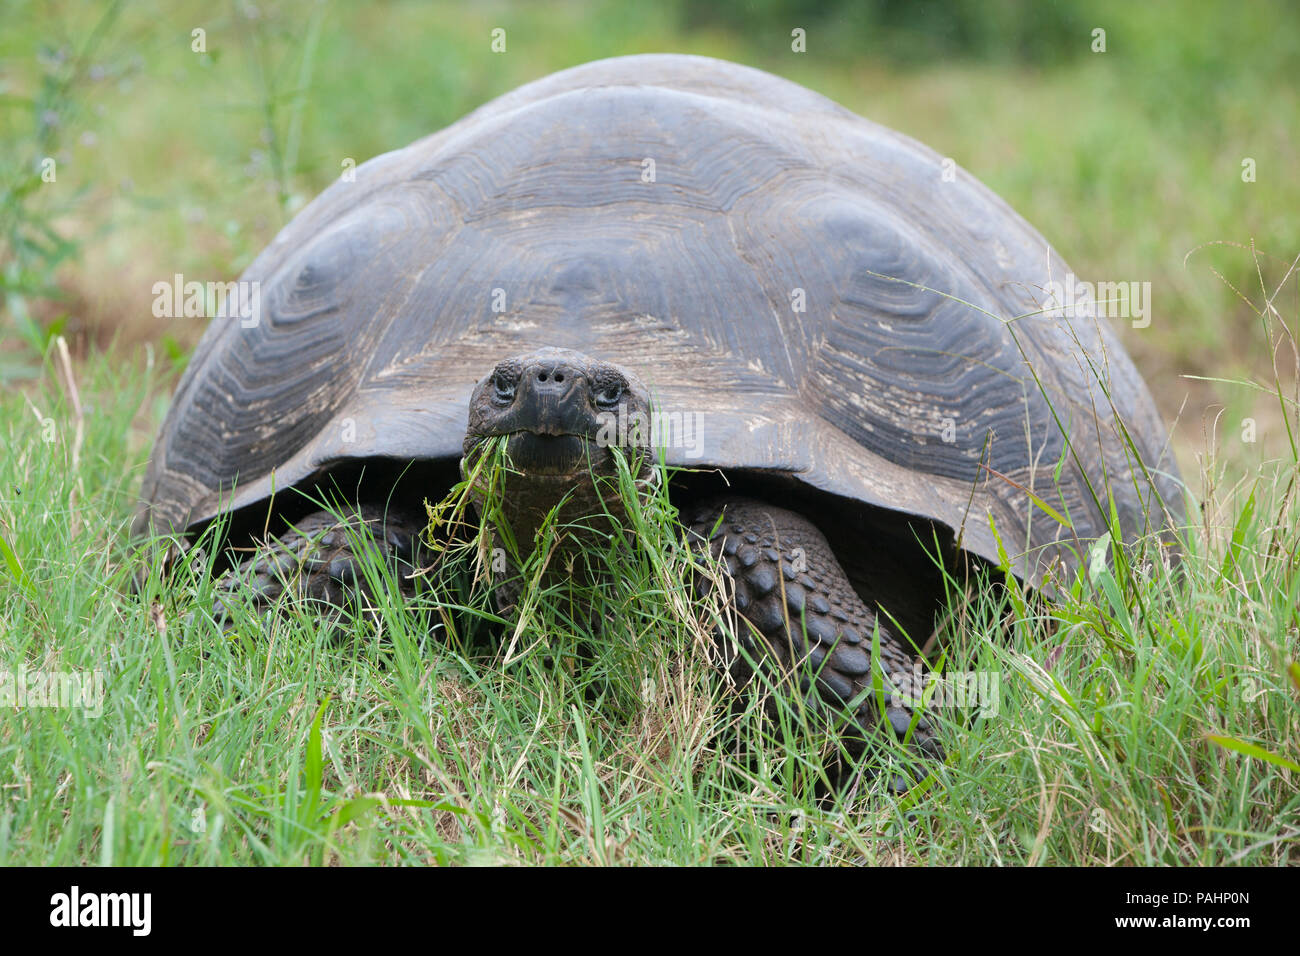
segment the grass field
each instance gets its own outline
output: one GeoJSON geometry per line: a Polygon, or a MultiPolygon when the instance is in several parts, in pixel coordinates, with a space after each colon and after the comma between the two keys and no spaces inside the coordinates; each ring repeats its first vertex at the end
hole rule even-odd
{"type": "Polygon", "coordinates": [[[1177,21],[1157,6],[1105,3],[1026,43],[1056,51],[1027,58],[896,53],[905,34],[857,32],[808,18],[808,53],[790,53],[785,14],[747,22],[694,18],[692,4],[629,11],[625,4],[431,5],[233,5],[8,3],[0,39],[0,149],[6,150],[0,228],[4,337],[0,360],[0,671],[101,674],[103,714],[40,706],[0,709],[0,864],[501,862],[1294,864],[1300,844],[1300,510],[1297,506],[1297,295],[1300,33],[1284,4],[1185,4],[1177,21]],[[148,448],[201,321],[151,317],[152,283],[173,275],[233,279],[298,207],[354,160],[402,146],[522,82],[600,56],[659,50],[703,53],[766,67],[953,156],[1039,228],[1084,278],[1152,282],[1152,325],[1119,329],[1170,422],[1192,498],[1181,577],[1140,549],[1112,570],[1086,568],[1073,592],[1048,605],[994,589],[962,605],[947,634],[951,669],[1001,674],[998,714],[939,713],[949,759],[902,801],[865,789],[827,806],[810,795],[822,768],[818,748],[789,726],[763,737],[753,711],[729,719],[700,640],[708,622],[683,610],[681,565],[663,512],[642,516],[655,547],[626,556],[616,599],[634,627],[591,650],[587,667],[564,665],[579,640],[560,595],[538,595],[530,631],[555,636],[557,665],[535,649],[508,663],[472,635],[431,643],[415,609],[395,601],[340,641],[302,612],[263,622],[244,606],[227,632],[206,616],[212,585],[202,573],[163,583],[157,562],[132,554],[125,535],[148,448]],[[490,30],[507,29],[507,53],[491,53],[490,30]],[[1107,52],[1091,52],[1093,26],[1107,28],[1107,52]],[[39,180],[44,157],[57,160],[56,181],[39,180]],[[148,582],[137,596],[128,581],[143,566],[148,582]]]}
{"type": "Polygon", "coordinates": [[[652,545],[625,558],[607,603],[621,625],[598,641],[582,667],[568,666],[582,637],[566,592],[535,593],[512,658],[460,631],[431,642],[417,605],[383,600],[375,624],[346,624],[341,640],[303,608],[265,622],[243,603],[224,630],[209,616],[212,583],[202,572],[163,584],[156,561],[133,559],[124,542],[137,462],[127,437],[154,385],[92,359],[78,380],[81,417],[55,383],[1,404],[10,452],[0,467],[8,573],[0,582],[5,639],[0,670],[101,673],[103,714],[30,706],[0,716],[0,765],[5,768],[0,863],[740,862],[1003,863],[1294,863],[1300,839],[1300,672],[1297,642],[1300,526],[1292,481],[1259,481],[1245,502],[1228,503],[1231,527],[1198,522],[1190,529],[1182,579],[1140,550],[1113,572],[1095,568],[1060,602],[1038,607],[1013,588],[1009,596],[976,595],[948,628],[950,669],[1000,675],[995,712],[938,711],[949,760],[923,768],[930,781],[899,801],[868,786],[829,806],[814,799],[823,750],[789,725],[763,736],[752,709],[732,719],[702,648],[709,617],[687,607],[685,575],[664,513],[650,508],[638,527],[652,545]],[[128,579],[140,566],[153,573],[139,596],[130,596],[128,579]]]}

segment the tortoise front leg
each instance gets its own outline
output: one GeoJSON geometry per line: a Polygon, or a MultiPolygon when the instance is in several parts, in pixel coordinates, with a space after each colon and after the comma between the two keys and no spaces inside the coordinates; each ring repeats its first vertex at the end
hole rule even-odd
{"type": "MultiPolygon", "coordinates": [[[[797,686],[809,712],[830,717],[844,713],[854,724],[843,740],[858,755],[881,728],[927,756],[943,756],[931,722],[922,715],[914,722],[910,703],[921,691],[913,687],[915,658],[853,588],[821,532],[800,514],[746,498],[724,498],[709,502],[688,515],[690,532],[701,547],[706,540],[711,554],[723,559],[734,586],[735,608],[755,631],[738,635],[749,655],[761,665],[774,664],[788,685],[797,686]],[[879,658],[872,661],[873,635],[879,627],[879,658]],[[878,697],[886,702],[881,715],[878,697]],[[880,694],[872,681],[880,680],[880,694]]],[[[895,789],[906,788],[897,778],[890,782],[895,789]]]]}
{"type": "Polygon", "coordinates": [[[423,517],[389,512],[375,506],[364,506],[348,519],[325,511],[313,512],[295,523],[281,536],[266,542],[217,580],[213,611],[217,622],[230,620],[229,605],[235,593],[249,593],[259,611],[283,606],[285,596],[317,605],[324,611],[357,610],[375,606],[376,598],[363,571],[357,547],[373,547],[383,563],[391,569],[396,586],[410,598],[417,589],[411,574],[428,564],[431,556],[420,538],[427,521],[423,517]]]}

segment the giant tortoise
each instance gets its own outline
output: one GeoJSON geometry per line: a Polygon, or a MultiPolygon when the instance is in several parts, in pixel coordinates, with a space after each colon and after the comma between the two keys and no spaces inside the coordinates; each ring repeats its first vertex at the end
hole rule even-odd
{"type": "Polygon", "coordinates": [[[427,519],[420,503],[445,493],[487,439],[504,436],[512,467],[505,514],[526,548],[540,515],[565,497],[571,512],[602,507],[592,483],[624,452],[643,470],[656,468],[644,428],[601,431],[613,418],[655,415],[671,475],[670,497],[697,542],[725,563],[750,650],[776,672],[795,674],[807,700],[844,708],[865,728],[926,736],[928,722],[898,694],[878,704],[914,667],[914,641],[928,635],[942,601],[944,571],[958,560],[1004,562],[1030,587],[1048,587],[1113,526],[1126,541],[1181,521],[1180,487],[1164,427],[1132,362],[1085,295],[1063,311],[1045,291],[1071,271],[1033,228],[986,188],[930,150],[797,85],[753,69],[694,56],[647,55],[604,60],[560,72],[499,97],[441,132],[367,162],[304,208],[242,275],[260,291],[260,310],[244,321],[214,320],[184,374],[150,460],[134,531],[192,537],[221,515],[232,547],[269,528],[272,539],[244,562],[253,586],[272,597],[290,580],[309,595],[342,601],[356,581],[350,538],[302,492],[343,489],[383,555],[408,561],[427,519]]]}

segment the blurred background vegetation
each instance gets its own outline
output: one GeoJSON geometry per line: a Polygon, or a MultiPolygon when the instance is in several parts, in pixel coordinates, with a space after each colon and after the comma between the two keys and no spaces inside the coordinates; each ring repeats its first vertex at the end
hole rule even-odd
{"type": "MultiPolygon", "coordinates": [[[[657,2],[189,2],[73,0],[0,0],[0,378],[8,386],[35,375],[52,337],[65,335],[77,356],[108,350],[127,370],[151,357],[179,369],[202,331],[203,320],[153,318],[151,285],[179,273],[201,281],[234,279],[291,216],[345,168],[435,131],[500,93],[559,69],[607,56],[662,50],[705,54],[756,66],[803,84],[954,159],[1006,199],[1053,243],[1082,279],[1152,282],[1151,327],[1119,329],[1171,423],[1188,475],[1216,422],[1223,456],[1257,463],[1289,447],[1272,382],[1295,387],[1295,361],[1281,321],[1295,327],[1300,308],[1292,265],[1300,249],[1300,9],[1291,2],[1094,2],[767,0],[722,4],[696,0],[657,2]],[[1260,320],[1264,296],[1281,286],[1272,323],[1260,320]],[[491,51],[491,30],[506,29],[506,52],[491,51]],[[791,51],[791,30],[805,30],[806,52],[791,51]],[[1241,440],[1247,417],[1257,420],[1255,444],[1241,440]],[[1246,159],[1254,160],[1254,182],[1242,180],[1246,159]]],[[[141,425],[146,445],[157,419],[141,425]]]]}

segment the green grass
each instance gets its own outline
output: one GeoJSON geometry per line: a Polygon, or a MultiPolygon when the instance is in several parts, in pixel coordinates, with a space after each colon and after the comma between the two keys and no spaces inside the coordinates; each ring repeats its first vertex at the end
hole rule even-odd
{"type": "Polygon", "coordinates": [[[999,675],[996,714],[938,709],[948,761],[930,766],[930,782],[900,800],[869,784],[828,805],[814,796],[827,748],[793,721],[763,722],[751,696],[736,716],[706,648],[716,609],[691,597],[689,552],[660,497],[628,518],[646,544],[607,549],[614,582],[596,595],[577,584],[544,586],[520,603],[526,621],[510,658],[460,622],[493,615],[483,583],[472,584],[477,542],[447,556],[463,573],[440,576],[414,605],[390,597],[333,631],[303,606],[264,618],[242,603],[224,629],[205,612],[213,589],[201,557],[164,582],[158,557],[143,555],[146,584],[134,595],[128,581],[138,567],[124,539],[156,382],[95,359],[79,373],[79,419],[56,354],[30,400],[10,393],[0,406],[8,453],[0,464],[0,530],[7,548],[0,584],[3,671],[102,671],[105,690],[100,717],[72,709],[6,706],[0,716],[0,863],[729,863],[1199,864],[1295,862],[1300,842],[1300,647],[1297,643],[1300,527],[1292,465],[1208,503],[1205,519],[1192,524],[1180,573],[1171,571],[1155,547],[1086,574],[1056,603],[1035,602],[1013,587],[988,589],[959,604],[946,635],[948,669],[999,675]],[[592,637],[585,607],[614,624],[592,637]],[[423,613],[452,625],[430,636],[423,613]]]}
{"type": "MultiPolygon", "coordinates": [[[[0,672],[101,672],[105,690],[101,716],[52,707],[0,707],[0,863],[778,862],[1294,864],[1300,839],[1300,645],[1295,373],[1285,327],[1294,323],[1300,180],[1294,175],[1300,32],[1287,5],[1200,2],[1169,10],[1117,0],[1044,18],[1034,57],[987,60],[926,46],[926,24],[904,45],[881,24],[822,21],[797,4],[770,3],[742,24],[692,20],[698,5],[551,4],[259,4],[256,19],[235,5],[11,3],[0,37],[0,209],[0,380],[26,382],[0,397],[0,672]],[[788,76],[957,160],[1037,226],[1085,279],[1152,281],[1152,326],[1119,330],[1157,396],[1197,501],[1179,573],[1142,547],[1048,604],[993,586],[958,603],[946,637],[946,667],[1000,677],[997,715],[938,710],[948,761],[903,801],[867,787],[827,806],[812,798],[826,758],[824,741],[789,718],[765,724],[751,701],[734,716],[707,649],[713,610],[688,596],[685,552],[663,503],[632,517],[653,548],[608,550],[618,587],[594,594],[532,593],[513,655],[483,639],[489,608],[469,550],[419,607],[389,599],[338,635],[301,607],[264,620],[242,603],[226,629],[207,616],[213,585],[203,572],[164,581],[159,560],[132,556],[125,535],[148,448],[200,322],[151,319],[152,283],[174,275],[233,279],[301,205],[338,175],[341,163],[403,146],[523,82],[601,56],[667,50],[720,56],[788,76]],[[593,602],[624,625],[592,636],[572,607],[593,602]],[[788,53],[789,17],[808,29],[808,54],[788,53]],[[58,159],[58,182],[44,185],[34,171],[45,156],[58,159]],[[1094,24],[1109,30],[1106,54],[1086,50],[1094,24]],[[489,31],[508,29],[508,53],[490,52],[489,31]],[[207,54],[191,51],[193,28],[207,29],[207,54]],[[1257,160],[1256,182],[1241,181],[1242,158],[1257,160]],[[55,347],[60,332],[72,341],[71,363],[55,347]],[[129,585],[143,560],[146,582],[139,595],[129,585]]],[[[1009,38],[992,16],[966,11],[988,43],[1009,38]]]]}

